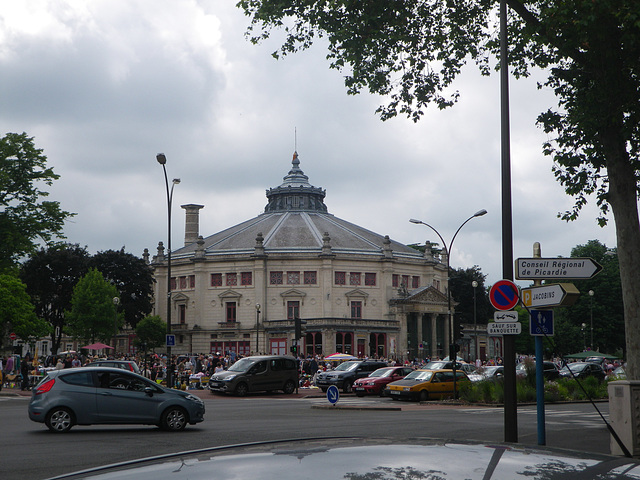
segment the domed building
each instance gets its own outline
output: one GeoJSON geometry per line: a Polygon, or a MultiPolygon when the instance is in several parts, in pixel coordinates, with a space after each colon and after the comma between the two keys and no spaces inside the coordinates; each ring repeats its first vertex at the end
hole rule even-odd
{"type": "Polygon", "coordinates": [[[447,355],[448,336],[446,258],[433,257],[428,247],[424,253],[332,215],[324,202],[326,191],[312,185],[300,167],[298,155],[294,153],[291,168],[280,186],[266,190],[267,204],[262,214],[207,237],[199,236],[199,211],[203,205],[185,204],[185,231],[184,246],[173,251],[171,261],[171,296],[167,295],[167,259],[162,242],[152,262],[155,278],[155,313],[166,319],[166,300],[170,299],[172,331],[176,336],[175,353],[235,352],[242,355],[257,353],[289,354],[294,346],[304,355],[346,353],[356,356],[406,358],[447,355]],[[295,338],[295,318],[302,319],[301,339],[295,338]]]}

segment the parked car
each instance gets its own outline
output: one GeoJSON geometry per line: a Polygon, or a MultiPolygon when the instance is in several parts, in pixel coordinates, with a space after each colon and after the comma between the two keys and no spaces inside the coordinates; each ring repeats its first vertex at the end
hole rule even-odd
{"type": "MultiPolygon", "coordinates": [[[[546,380],[554,380],[560,377],[560,371],[556,364],[550,361],[543,361],[543,375],[546,380]]],[[[527,364],[526,362],[520,362],[516,367],[516,377],[522,377],[526,376],[527,364]]],[[[535,362],[529,365],[535,373],[535,362]]]]}
{"type": "Polygon", "coordinates": [[[610,374],[606,376],[606,380],[612,380],[610,381],[617,380],[626,380],[626,372],[624,366],[620,366],[616,368],[610,374]]]}
{"type": "Polygon", "coordinates": [[[592,376],[596,378],[600,381],[604,380],[606,375],[603,369],[599,364],[588,362],[576,362],[574,363],[570,363],[560,370],[560,376],[564,378],[575,378],[583,379],[592,376]]]}
{"type": "Polygon", "coordinates": [[[401,379],[413,371],[413,369],[408,367],[384,367],[376,370],[366,377],[358,379],[353,383],[353,389],[358,397],[362,397],[368,394],[371,395],[383,395],[387,384],[401,379]]]}
{"type": "Polygon", "coordinates": [[[226,370],[212,375],[209,380],[209,388],[211,392],[226,393],[234,393],[239,396],[244,396],[249,392],[281,390],[287,394],[293,394],[298,384],[298,367],[296,359],[291,356],[269,355],[267,356],[255,356],[245,357],[237,361],[226,370]]]}
{"type": "Polygon", "coordinates": [[[92,362],[85,365],[86,366],[99,366],[106,367],[119,368],[130,371],[135,373],[140,374],[140,369],[136,362],[132,361],[118,360],[97,360],[92,362]]]}
{"type": "Polygon", "coordinates": [[[324,372],[318,373],[316,377],[316,385],[324,392],[328,391],[329,386],[334,385],[339,389],[342,389],[344,393],[351,393],[354,382],[360,378],[366,377],[374,371],[387,366],[385,362],[369,360],[355,360],[341,363],[335,369],[324,372]]]}
{"type": "MultiPolygon", "coordinates": [[[[430,399],[448,397],[453,395],[453,370],[446,369],[434,370],[420,369],[412,372],[403,379],[391,383],[387,385],[387,393],[393,400],[406,399],[424,401],[430,399]]],[[[456,382],[458,385],[462,382],[469,382],[468,376],[462,370],[456,370],[456,382]]]]}
{"type": "Polygon", "coordinates": [[[494,381],[498,380],[502,380],[504,375],[504,367],[497,365],[495,366],[484,366],[479,368],[473,373],[468,374],[469,379],[473,382],[488,380],[494,381]]]}
{"type": "Polygon", "coordinates": [[[458,440],[444,440],[425,438],[398,439],[392,438],[352,438],[299,439],[292,441],[256,442],[242,445],[201,448],[192,451],[161,455],[95,468],[61,476],[57,480],[148,480],[188,478],[192,480],[222,480],[242,478],[276,478],[282,480],[295,480],[303,478],[352,479],[410,478],[415,479],[478,479],[483,478],[516,480],[547,479],[561,480],[584,479],[603,479],[632,480],[640,478],[640,460],[615,456],[538,446],[497,444],[458,440]]]}
{"type": "Polygon", "coordinates": [[[62,433],[67,432],[75,425],[108,424],[141,424],[156,425],[168,431],[178,431],[184,429],[187,423],[194,424],[204,421],[205,406],[201,399],[189,393],[163,387],[135,373],[116,368],[104,367],[80,367],[76,368],[49,371],[33,390],[28,409],[29,418],[35,422],[45,423],[51,432],[62,433]]]}

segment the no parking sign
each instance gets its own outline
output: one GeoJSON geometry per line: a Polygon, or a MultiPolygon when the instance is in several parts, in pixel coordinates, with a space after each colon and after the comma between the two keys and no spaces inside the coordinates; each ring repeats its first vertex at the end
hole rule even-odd
{"type": "Polygon", "coordinates": [[[491,288],[489,294],[491,304],[498,310],[510,310],[518,304],[520,299],[519,292],[517,285],[512,281],[503,279],[495,283],[491,288]]]}

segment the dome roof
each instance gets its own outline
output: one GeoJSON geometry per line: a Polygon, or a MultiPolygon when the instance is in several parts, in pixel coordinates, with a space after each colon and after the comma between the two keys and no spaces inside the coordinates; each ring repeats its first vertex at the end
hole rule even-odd
{"type": "Polygon", "coordinates": [[[403,257],[417,259],[424,258],[421,252],[354,224],[329,214],[324,203],[325,191],[310,184],[308,178],[300,168],[300,162],[296,151],[293,156],[292,167],[280,186],[266,190],[268,202],[263,213],[239,224],[172,252],[175,257],[188,257],[203,249],[206,257],[219,255],[248,254],[261,255],[275,253],[293,253],[322,255],[343,254],[354,254],[393,258],[403,257]]]}

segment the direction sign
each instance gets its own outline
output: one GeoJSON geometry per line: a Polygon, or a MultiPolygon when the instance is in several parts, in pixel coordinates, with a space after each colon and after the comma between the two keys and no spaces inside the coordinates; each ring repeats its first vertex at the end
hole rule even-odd
{"type": "Polygon", "coordinates": [[[503,279],[495,283],[490,289],[489,296],[491,304],[498,310],[510,310],[518,304],[519,300],[518,288],[512,281],[503,279]]]}
{"type": "Polygon", "coordinates": [[[553,336],[554,332],[553,311],[551,310],[532,310],[530,312],[530,334],[533,336],[553,336]]]}
{"type": "Polygon", "coordinates": [[[334,405],[338,402],[339,398],[339,392],[338,388],[334,385],[330,385],[327,390],[327,398],[330,403],[334,405]]]}
{"type": "Polygon", "coordinates": [[[516,279],[590,279],[602,270],[602,266],[589,257],[575,258],[562,258],[518,258],[515,263],[516,279]]]}
{"type": "Polygon", "coordinates": [[[527,307],[546,307],[565,306],[572,305],[577,299],[580,293],[576,287],[572,284],[562,283],[564,284],[553,284],[540,286],[536,286],[522,289],[522,302],[527,307]]]}
{"type": "Polygon", "coordinates": [[[487,324],[487,331],[488,335],[513,335],[521,333],[521,323],[517,322],[509,322],[511,323],[503,322],[492,322],[487,324]]]}

